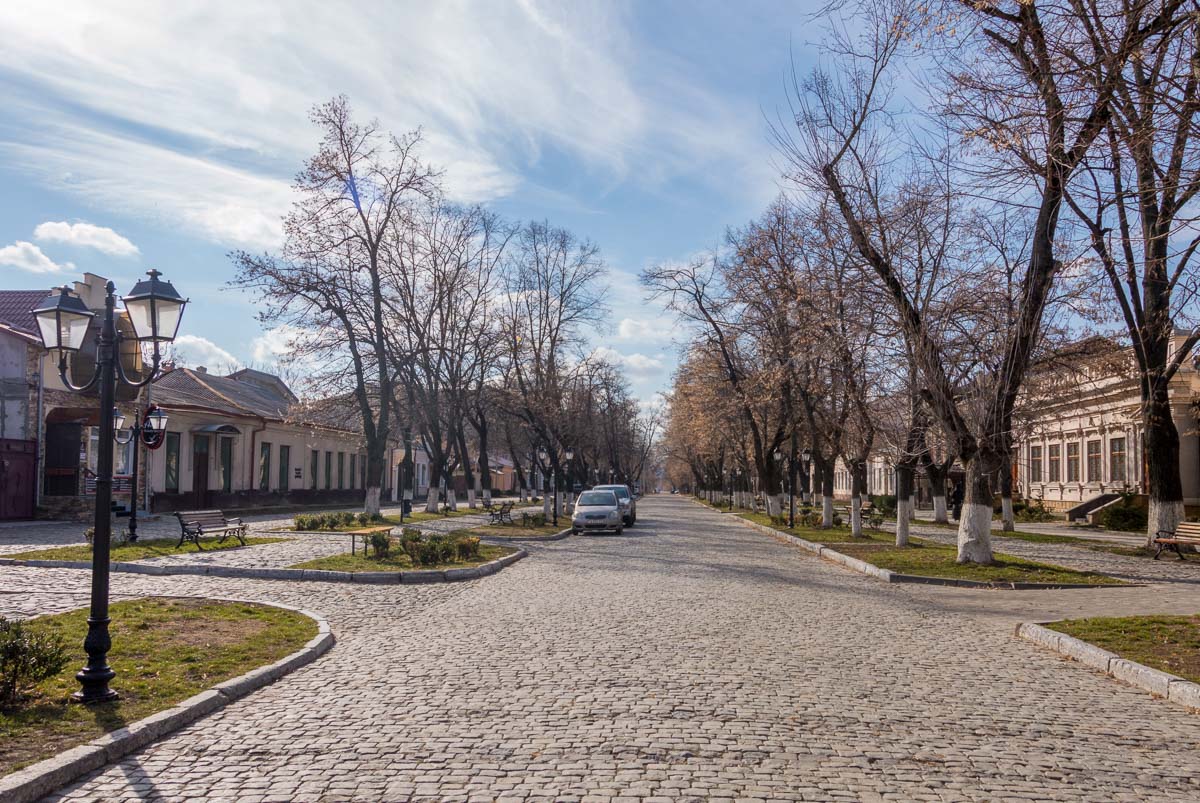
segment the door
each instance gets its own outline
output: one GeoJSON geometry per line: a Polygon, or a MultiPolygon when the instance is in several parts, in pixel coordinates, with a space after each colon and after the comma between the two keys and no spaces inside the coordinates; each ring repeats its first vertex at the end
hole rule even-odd
{"type": "Polygon", "coordinates": [[[192,491],[193,497],[193,504],[200,509],[206,509],[209,505],[209,457],[210,435],[193,435],[192,473],[193,483],[192,491]]]}
{"type": "Polygon", "coordinates": [[[49,496],[76,496],[79,492],[79,480],[82,425],[78,423],[47,423],[46,428],[46,435],[44,493],[49,496]]]}
{"type": "Polygon", "coordinates": [[[8,439],[0,441],[0,520],[33,518],[34,510],[34,488],[36,441],[29,441],[8,439]]]}

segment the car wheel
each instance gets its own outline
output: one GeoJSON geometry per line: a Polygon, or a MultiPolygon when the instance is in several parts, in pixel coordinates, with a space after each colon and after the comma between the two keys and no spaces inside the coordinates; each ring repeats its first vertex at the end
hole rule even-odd
{"type": "Polygon", "coordinates": [[[621,536],[623,534],[623,530],[624,528],[620,526],[616,528],[615,533],[617,536],[621,536]]]}

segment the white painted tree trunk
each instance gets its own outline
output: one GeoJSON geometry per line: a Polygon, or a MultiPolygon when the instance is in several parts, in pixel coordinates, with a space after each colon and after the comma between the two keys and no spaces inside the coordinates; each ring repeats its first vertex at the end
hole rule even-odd
{"type": "Polygon", "coordinates": [[[484,489],[482,493],[484,505],[490,504],[492,500],[492,494],[491,489],[484,489]]]}
{"type": "Polygon", "coordinates": [[[439,494],[438,490],[435,486],[431,485],[427,488],[427,494],[426,498],[425,511],[429,513],[436,513],[437,509],[439,494]]]}
{"type": "Polygon", "coordinates": [[[1002,497],[1002,531],[1007,532],[1012,532],[1016,531],[1013,507],[1013,500],[1009,495],[1002,497]]]}
{"type": "Polygon", "coordinates": [[[768,515],[773,517],[781,515],[782,511],[783,498],[782,495],[771,495],[766,498],[767,508],[768,515]]]}
{"type": "Polygon", "coordinates": [[[948,513],[946,499],[945,495],[933,496],[934,516],[934,521],[943,524],[948,523],[948,513]]]}
{"type": "Polygon", "coordinates": [[[1153,539],[1159,531],[1174,531],[1179,523],[1184,520],[1185,516],[1184,506],[1182,502],[1168,502],[1149,498],[1147,534],[1147,547],[1154,547],[1153,539]]]}
{"type": "Polygon", "coordinates": [[[992,508],[990,504],[975,502],[964,502],[957,537],[958,551],[957,562],[961,564],[968,563],[989,564],[992,558],[990,534],[992,518],[992,508]]]}
{"type": "Polygon", "coordinates": [[[828,528],[833,526],[834,518],[834,501],[832,496],[828,495],[822,495],[822,527],[828,528]]]}
{"type": "Polygon", "coordinates": [[[897,500],[897,516],[896,537],[895,542],[898,547],[907,546],[909,541],[910,517],[912,514],[913,503],[910,498],[897,500]]]}
{"type": "Polygon", "coordinates": [[[852,537],[863,537],[861,506],[861,497],[854,494],[851,498],[850,514],[851,524],[851,533],[852,537]]]}
{"type": "Polygon", "coordinates": [[[476,491],[472,488],[467,488],[467,500],[469,509],[475,509],[477,505],[476,500],[476,491]]]}
{"type": "Polygon", "coordinates": [[[377,516],[380,512],[380,501],[381,489],[377,485],[366,489],[364,504],[364,511],[369,514],[377,516]]]}
{"type": "Polygon", "coordinates": [[[528,487],[521,486],[520,491],[520,502],[527,502],[530,496],[528,487]]]}
{"type": "Polygon", "coordinates": [[[547,492],[543,496],[543,515],[548,521],[552,515],[552,510],[551,506],[552,502],[551,494],[547,492]]]}
{"type": "Polygon", "coordinates": [[[908,498],[908,506],[907,521],[914,522],[916,521],[916,498],[914,494],[908,498]]]}
{"type": "Polygon", "coordinates": [[[447,507],[452,511],[457,511],[456,491],[452,488],[447,489],[447,507]]]}

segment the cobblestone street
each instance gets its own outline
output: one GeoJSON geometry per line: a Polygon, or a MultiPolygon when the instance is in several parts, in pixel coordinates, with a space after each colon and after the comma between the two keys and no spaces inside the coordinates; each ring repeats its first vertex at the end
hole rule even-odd
{"type": "MultiPolygon", "coordinates": [[[[423,586],[371,586],[187,576],[113,575],[115,593],[230,596],[296,604],[328,616],[338,641],[326,657],[62,791],[61,800],[335,801],[426,800],[1200,800],[1200,716],[1073,664],[1012,636],[1015,623],[1084,615],[1200,611],[1198,575],[1167,560],[1141,572],[1146,585],[1116,589],[1012,592],[887,585],[827,563],[678,496],[641,499],[638,525],[618,536],[590,536],[528,546],[531,557],[481,581],[423,586]]],[[[0,566],[0,614],[26,616],[86,605],[87,571],[0,566]]],[[[1100,553],[1083,552],[1126,571],[1145,564],[1100,553]]],[[[2,550],[22,539],[8,528],[0,533],[2,550]]],[[[1025,545],[1040,558],[1049,547],[1025,545]]]]}

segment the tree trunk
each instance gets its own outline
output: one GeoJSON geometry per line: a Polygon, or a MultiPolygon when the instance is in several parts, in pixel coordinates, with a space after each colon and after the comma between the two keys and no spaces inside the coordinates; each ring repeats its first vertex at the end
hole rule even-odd
{"type": "Polygon", "coordinates": [[[380,511],[383,474],[385,470],[385,461],[384,444],[368,444],[367,484],[364,500],[364,512],[373,515],[378,515],[380,511]]]}
{"type": "Polygon", "coordinates": [[[1011,456],[1003,461],[999,477],[1002,508],[1002,532],[1015,532],[1016,528],[1013,507],[1013,499],[1012,495],[1013,489],[1011,463],[1011,456]]]}
{"type": "Polygon", "coordinates": [[[992,492],[989,475],[1001,462],[998,456],[981,453],[966,461],[965,497],[957,537],[957,563],[974,563],[986,565],[992,562],[991,534],[992,511],[992,492]]]}
{"type": "Polygon", "coordinates": [[[865,474],[866,470],[865,462],[856,460],[850,463],[851,485],[850,520],[852,537],[863,537],[862,520],[862,503],[866,490],[865,474]]]}
{"type": "Polygon", "coordinates": [[[1169,399],[1165,389],[1143,404],[1143,419],[1145,446],[1145,466],[1148,483],[1149,506],[1147,532],[1147,547],[1154,547],[1153,539],[1159,531],[1173,531],[1185,516],[1179,465],[1180,440],[1169,403],[1169,399]]]}
{"type": "Polygon", "coordinates": [[[903,547],[908,545],[910,526],[910,517],[912,513],[912,490],[914,483],[914,467],[904,462],[896,466],[896,486],[897,490],[896,499],[897,504],[896,519],[896,546],[903,547]]]}
{"type": "Polygon", "coordinates": [[[915,493],[910,495],[907,497],[908,505],[908,521],[912,522],[916,522],[916,498],[915,493]]]}
{"type": "Polygon", "coordinates": [[[427,489],[425,512],[430,513],[436,513],[438,508],[439,491],[439,487],[433,483],[431,476],[431,481],[427,489]]]}
{"type": "Polygon", "coordinates": [[[945,524],[949,522],[947,509],[946,488],[946,471],[940,466],[930,462],[923,468],[930,484],[935,522],[945,524]]]}
{"type": "Polygon", "coordinates": [[[783,503],[783,496],[779,494],[774,494],[766,496],[766,501],[768,516],[775,517],[782,515],[783,503]]]}
{"type": "Polygon", "coordinates": [[[834,472],[833,463],[831,462],[825,465],[819,466],[821,477],[822,507],[822,528],[830,528],[834,526],[834,472]]]}

